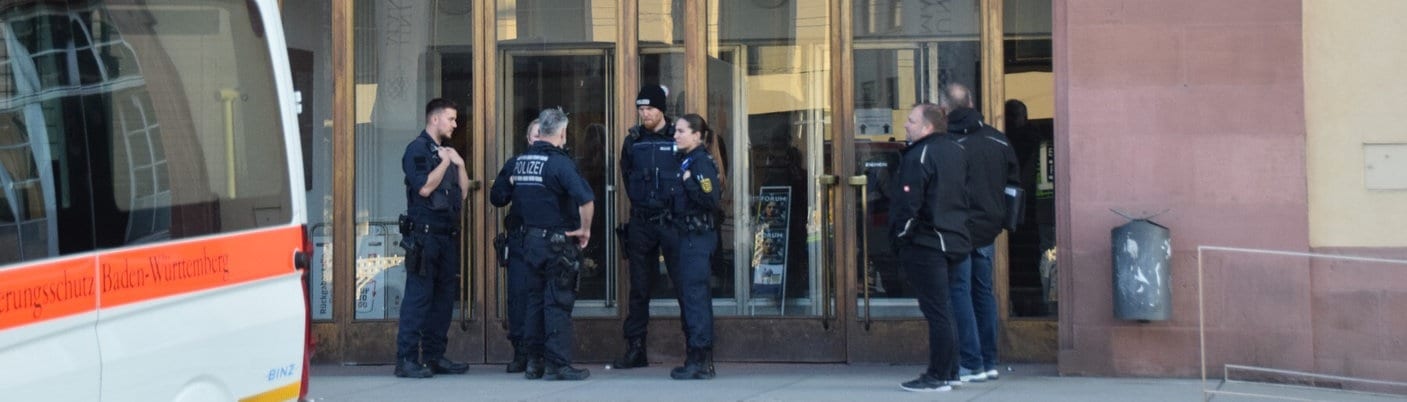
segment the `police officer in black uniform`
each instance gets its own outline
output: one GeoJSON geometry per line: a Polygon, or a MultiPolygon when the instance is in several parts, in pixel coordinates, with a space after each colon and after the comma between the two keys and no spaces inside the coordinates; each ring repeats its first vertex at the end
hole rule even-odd
{"type": "Polygon", "coordinates": [[[898,177],[894,182],[891,210],[891,233],[897,246],[898,259],[913,289],[921,311],[928,322],[930,358],[928,369],[916,379],[901,384],[902,389],[918,392],[948,391],[957,377],[955,360],[958,351],[948,292],[948,277],[949,267],[965,258],[971,249],[967,227],[966,160],[963,148],[945,135],[946,117],[937,105],[926,103],[914,106],[906,123],[909,145],[903,151],[898,177]]]}
{"type": "Polygon", "coordinates": [[[507,181],[494,182],[490,202],[499,207],[512,204],[522,218],[522,229],[516,243],[509,246],[521,248],[521,258],[510,259],[510,270],[522,270],[526,278],[525,307],[523,342],[528,346],[529,360],[525,373],[527,379],[544,378],[550,380],[583,380],[590,376],[589,370],[571,367],[573,334],[571,316],[580,266],[580,250],[589,243],[591,222],[594,211],[593,192],[562,147],[566,140],[567,117],[559,107],[542,110],[539,116],[539,137],[527,150],[510,161],[512,172],[507,181]]]}
{"type": "Polygon", "coordinates": [[[685,331],[687,351],[685,365],[671,370],[671,377],[678,380],[693,379],[712,379],[715,375],[712,355],[713,339],[713,314],[711,300],[710,276],[712,256],[718,245],[717,222],[721,209],[721,184],[718,167],[704,145],[713,134],[703,118],[696,114],[687,114],[676,121],[674,138],[679,150],[679,186],[670,189],[671,203],[669,221],[676,234],[667,238],[672,244],[665,246],[675,251],[677,260],[669,265],[670,275],[674,281],[685,331]]]}
{"type": "MultiPolygon", "coordinates": [[[[507,337],[514,349],[514,357],[506,366],[506,372],[511,373],[523,372],[527,369],[529,345],[524,344],[524,331],[526,315],[526,297],[528,277],[524,269],[507,269],[513,267],[523,267],[522,263],[510,263],[522,258],[521,241],[523,219],[519,210],[514,207],[510,207],[504,219],[504,231],[495,238],[495,248],[497,252],[500,266],[506,269],[508,332],[507,337]]],[[[498,199],[507,200],[511,198],[511,177],[516,158],[510,158],[498,174],[491,189],[491,197],[498,199]]],[[[539,121],[535,118],[529,125],[526,135],[526,144],[533,144],[537,139],[539,121]]]]}
{"type": "Polygon", "coordinates": [[[459,290],[459,251],[453,239],[457,235],[459,214],[469,181],[464,160],[452,147],[442,146],[457,126],[457,105],[452,101],[436,98],[426,105],[426,127],[405,149],[402,161],[406,187],[407,211],[400,221],[407,274],[400,314],[397,341],[397,363],[394,373],[397,377],[426,378],[438,374],[461,374],[467,371],[468,364],[454,362],[444,357],[452,309],[459,290]]]}
{"type": "Polygon", "coordinates": [[[630,277],[629,307],[627,316],[623,324],[623,335],[627,342],[627,349],[624,355],[613,362],[613,368],[624,369],[647,366],[646,341],[651,291],[658,275],[660,255],[664,254],[667,266],[676,260],[674,250],[666,247],[674,233],[666,223],[670,199],[666,191],[679,185],[680,170],[675,152],[674,129],[664,114],[667,109],[665,89],[657,85],[644,85],[638,94],[636,102],[640,124],[630,129],[621,150],[620,165],[630,203],[630,218],[625,235],[630,277]]]}

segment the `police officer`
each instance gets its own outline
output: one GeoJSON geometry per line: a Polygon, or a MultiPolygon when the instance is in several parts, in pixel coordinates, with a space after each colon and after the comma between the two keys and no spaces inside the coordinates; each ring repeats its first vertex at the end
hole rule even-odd
{"type": "Polygon", "coordinates": [[[687,114],[676,121],[674,139],[679,151],[679,185],[671,189],[670,223],[676,234],[666,238],[671,243],[665,247],[674,250],[677,260],[668,266],[676,288],[685,331],[687,351],[685,365],[671,370],[671,377],[678,380],[693,379],[712,379],[715,375],[712,355],[713,339],[713,314],[711,300],[710,277],[712,256],[718,245],[717,220],[721,211],[720,203],[721,183],[717,166],[704,144],[713,134],[702,117],[696,114],[687,114]]]}
{"type": "Polygon", "coordinates": [[[983,122],[981,113],[976,110],[971,92],[964,84],[952,83],[946,87],[947,135],[963,146],[968,161],[966,184],[969,211],[967,225],[973,250],[952,268],[949,280],[950,296],[959,346],[958,377],[962,382],[980,382],[998,378],[996,341],[998,320],[993,285],[993,266],[994,242],[1001,232],[1008,213],[1005,192],[1007,188],[1020,188],[1017,157],[1006,135],[983,122]]]}
{"type": "Polygon", "coordinates": [[[528,346],[529,360],[524,374],[527,379],[544,378],[550,380],[581,380],[589,377],[590,371],[571,367],[573,343],[571,315],[579,272],[580,252],[589,242],[591,222],[594,211],[593,192],[562,147],[566,140],[567,117],[559,107],[542,110],[539,116],[539,136],[524,153],[509,161],[511,171],[507,189],[499,188],[491,193],[491,204],[501,207],[511,203],[522,218],[522,229],[515,246],[521,249],[521,258],[510,259],[510,271],[521,270],[526,280],[523,342],[528,346]]]}
{"type": "Polygon", "coordinates": [[[397,363],[394,373],[397,377],[426,378],[438,374],[461,374],[467,371],[468,364],[454,362],[444,357],[452,309],[459,289],[459,251],[453,239],[457,234],[459,214],[469,180],[463,159],[453,148],[443,145],[457,126],[457,105],[449,100],[437,98],[425,105],[426,127],[405,149],[402,161],[406,187],[407,213],[400,218],[407,273],[400,315],[397,342],[397,363]]]}
{"type": "Polygon", "coordinates": [[[898,258],[917,299],[920,309],[928,323],[930,356],[928,369],[916,379],[901,384],[902,389],[918,392],[948,391],[956,377],[954,360],[957,352],[948,292],[948,273],[950,265],[963,259],[970,250],[967,227],[967,201],[965,192],[966,160],[962,147],[943,134],[946,124],[944,113],[936,104],[924,103],[914,107],[905,123],[909,144],[902,153],[898,177],[894,182],[891,210],[891,233],[897,246],[898,258]]]}
{"type": "MultiPolygon", "coordinates": [[[[526,314],[526,295],[528,278],[524,269],[508,269],[506,274],[507,290],[508,339],[514,348],[514,358],[505,368],[507,373],[517,373],[525,371],[529,362],[528,355],[529,346],[523,343],[526,314]]],[[[504,219],[504,231],[494,240],[501,266],[507,268],[524,266],[520,263],[514,264],[509,261],[522,259],[521,246],[522,224],[523,219],[518,208],[510,207],[504,219]]],[[[498,174],[491,188],[491,198],[502,200],[506,203],[511,197],[511,177],[516,158],[510,158],[498,174]]],[[[535,118],[529,125],[525,138],[528,145],[534,143],[538,137],[539,121],[535,118]]]]}
{"type": "Polygon", "coordinates": [[[629,307],[627,316],[623,324],[623,335],[627,342],[627,349],[624,355],[613,362],[613,368],[624,369],[647,366],[646,341],[651,291],[658,275],[660,256],[663,252],[667,265],[676,260],[673,250],[663,247],[674,233],[667,224],[669,198],[666,191],[677,186],[680,175],[678,160],[675,154],[674,129],[664,114],[666,110],[666,93],[663,87],[656,85],[644,85],[638,93],[636,103],[640,124],[630,129],[621,150],[620,165],[630,203],[630,218],[625,235],[630,277],[629,307]]]}

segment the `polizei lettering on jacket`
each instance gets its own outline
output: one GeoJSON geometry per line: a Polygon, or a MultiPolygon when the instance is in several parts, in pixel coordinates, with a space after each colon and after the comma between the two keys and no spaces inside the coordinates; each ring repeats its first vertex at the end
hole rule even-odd
{"type": "Polygon", "coordinates": [[[547,155],[540,155],[526,154],[518,156],[515,163],[513,175],[511,178],[514,184],[529,183],[542,183],[542,177],[543,169],[548,159],[547,155]]]}

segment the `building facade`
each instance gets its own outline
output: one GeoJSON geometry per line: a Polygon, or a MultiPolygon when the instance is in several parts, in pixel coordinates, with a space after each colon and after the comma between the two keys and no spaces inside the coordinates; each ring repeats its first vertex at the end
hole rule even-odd
{"type": "MultiPolygon", "coordinates": [[[[997,279],[1004,360],[1056,362],[1063,373],[1109,375],[1196,375],[1204,316],[1212,364],[1239,363],[1406,380],[1407,352],[1400,343],[1338,341],[1335,334],[1402,338],[1407,324],[1386,312],[1407,297],[1407,285],[1382,280],[1394,266],[1345,266],[1312,256],[1288,265],[1234,254],[1208,266],[1199,245],[1407,258],[1404,133],[1390,117],[1407,84],[1391,72],[1407,54],[1372,43],[1405,33],[1390,21],[1407,14],[1400,2],[1362,0],[1347,8],[1321,0],[1184,1],[1004,0],[539,0],[455,1],[356,0],[283,2],[283,15],[301,108],[311,232],[316,248],[312,281],[314,328],[321,362],[391,362],[403,272],[394,221],[405,205],[399,154],[424,125],[422,107],[429,98],[449,97],[463,106],[453,144],[466,158],[474,184],[463,220],[464,279],[450,355],[474,362],[505,362],[512,357],[506,334],[503,275],[490,247],[503,213],[487,204],[485,190],[501,162],[522,149],[527,121],[542,107],[561,106],[571,114],[567,145],[601,201],[577,307],[578,357],[603,361],[621,351],[627,266],[612,229],[628,217],[615,160],[626,129],[635,124],[634,93],[644,83],[668,86],[669,116],[704,115],[721,140],[711,149],[726,171],[726,215],[712,276],[720,361],[909,362],[921,359],[926,326],[896,266],[885,232],[888,201],[883,191],[903,143],[902,122],[913,103],[935,101],[942,85],[955,82],[972,86],[988,123],[1008,132],[1017,148],[1030,195],[1027,223],[998,240],[997,279]],[[1115,319],[1109,229],[1125,222],[1110,210],[1168,212],[1153,219],[1171,230],[1171,320],[1147,323],[1115,319]],[[1281,279],[1273,286],[1253,286],[1262,275],[1281,279]]],[[[678,310],[666,281],[660,281],[652,304],[651,349],[653,360],[682,360],[678,310]]]]}

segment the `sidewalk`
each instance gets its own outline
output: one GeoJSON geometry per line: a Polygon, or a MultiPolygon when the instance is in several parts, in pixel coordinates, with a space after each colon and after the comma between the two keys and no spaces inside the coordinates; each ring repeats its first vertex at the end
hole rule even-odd
{"type": "Polygon", "coordinates": [[[1201,401],[1200,380],[1183,379],[1058,377],[1051,365],[1013,365],[999,380],[966,385],[950,392],[918,393],[902,391],[898,383],[913,379],[923,370],[921,366],[816,364],[767,364],[727,363],[717,365],[718,377],[707,381],[676,381],[669,378],[668,373],[675,361],[632,370],[606,370],[599,364],[576,366],[592,370],[592,378],[579,382],[551,382],[524,380],[520,374],[504,374],[502,365],[475,365],[467,375],[449,375],[419,380],[392,377],[392,366],[313,366],[309,397],[316,401],[512,401],[529,400],[576,401],[984,401],[1201,401]]]}

